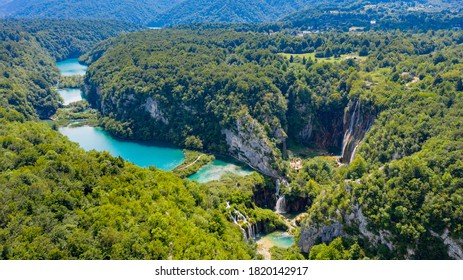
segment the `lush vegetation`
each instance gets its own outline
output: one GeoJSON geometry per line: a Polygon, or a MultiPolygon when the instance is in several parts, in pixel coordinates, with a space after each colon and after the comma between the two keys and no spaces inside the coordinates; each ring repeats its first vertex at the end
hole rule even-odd
{"type": "MultiPolygon", "coordinates": [[[[31,82],[48,89],[50,98],[60,100],[52,86],[59,78],[50,52],[43,48],[31,34],[11,28],[3,30],[2,51],[3,91],[0,112],[0,198],[3,206],[0,212],[0,259],[229,259],[248,259],[257,257],[252,243],[246,243],[239,227],[233,224],[232,216],[236,216],[237,211],[246,215],[251,223],[239,222],[240,226],[247,229],[252,223],[264,232],[287,228],[285,224],[276,213],[258,207],[253,198],[254,191],[272,192],[273,185],[256,173],[245,178],[233,177],[220,183],[216,182],[207,187],[155,169],[143,169],[105,153],[85,152],[45,124],[36,122],[35,103],[28,99],[37,92],[31,82]],[[41,68],[37,66],[37,60],[42,62],[41,68]],[[17,89],[24,90],[20,96],[17,89]]],[[[54,119],[53,128],[83,118],[85,123],[97,123],[97,114],[86,101],[79,101],[59,110],[54,119]]],[[[189,152],[190,157],[194,157],[198,152],[189,152]]],[[[100,117],[100,122],[104,123],[106,119],[100,117]]]]}
{"type": "Polygon", "coordinates": [[[24,0],[13,0],[6,3],[0,3],[0,12],[9,17],[26,18],[43,18],[66,19],[87,19],[120,20],[140,24],[145,24],[157,14],[168,9],[178,3],[183,2],[180,0],[144,0],[140,1],[130,0],[101,0],[97,1],[83,0],[76,1],[72,0],[56,1],[58,0],[36,0],[32,1],[24,0]]]}
{"type": "Polygon", "coordinates": [[[136,25],[114,20],[58,20],[44,19],[28,20],[20,19],[16,20],[12,19],[5,19],[0,21],[0,26],[1,30],[14,30],[14,32],[22,32],[30,34],[39,43],[41,47],[46,49],[52,57],[59,61],[69,58],[75,58],[90,50],[93,45],[98,42],[118,35],[125,32],[140,30],[142,28],[136,25]]]}
{"type": "Polygon", "coordinates": [[[184,162],[173,170],[174,174],[181,178],[185,178],[195,173],[203,166],[209,163],[216,158],[212,155],[205,154],[197,151],[188,150],[184,150],[183,152],[185,156],[184,162]]]}
{"type": "Polygon", "coordinates": [[[346,0],[342,1],[320,1],[281,20],[283,28],[294,28],[314,32],[330,30],[349,31],[350,27],[354,30],[423,30],[421,31],[442,29],[461,28],[463,6],[461,2],[457,0],[441,1],[425,0],[419,1],[411,0],[407,1],[381,0],[365,1],[346,0]]]}
{"type": "Polygon", "coordinates": [[[52,86],[57,82],[59,74],[54,64],[55,62],[41,46],[32,35],[8,28],[1,27],[0,32],[0,105],[6,108],[13,108],[28,118],[40,117],[41,118],[47,118],[54,114],[59,106],[59,96],[52,86]]]}
{"type": "MultiPolygon", "coordinates": [[[[463,50],[460,44],[444,43],[449,38],[458,39],[458,35],[447,31],[432,52],[420,51],[421,46],[413,44],[413,39],[405,39],[411,43],[408,47],[389,45],[377,52],[371,52],[355,74],[357,81],[353,83],[349,96],[357,95],[359,99],[377,112],[375,123],[358,149],[358,155],[350,165],[335,169],[327,164],[321,165],[311,161],[304,164],[302,169],[295,173],[289,188],[288,199],[308,198],[311,203],[306,226],[341,221],[346,228],[345,237],[354,235],[361,238],[359,242],[367,256],[374,258],[397,258],[436,259],[448,258],[446,246],[442,243],[446,232],[459,244],[462,237],[460,230],[461,226],[460,176],[457,170],[461,169],[461,122],[463,50]],[[369,224],[368,229],[375,234],[387,235],[392,250],[388,249],[385,243],[374,242],[359,232],[349,215],[359,206],[369,224]]],[[[310,253],[310,258],[345,258],[347,253],[337,244],[326,246],[315,246],[310,253]]]]}
{"type": "Polygon", "coordinates": [[[225,22],[232,23],[255,22],[263,22],[274,21],[283,16],[288,15],[305,7],[306,5],[316,1],[310,0],[293,0],[279,1],[257,0],[186,0],[155,17],[149,25],[158,26],[163,26],[167,25],[171,26],[188,23],[204,22],[225,22]]]}
{"type": "MultiPolygon", "coordinates": [[[[84,52],[88,51],[91,45],[99,41],[115,36],[124,31],[136,30],[136,28],[124,23],[116,22],[75,21],[37,20],[0,20],[0,27],[0,92],[0,105],[6,108],[13,108],[30,119],[38,117],[44,119],[51,117],[56,111],[59,106],[59,97],[53,86],[58,85],[59,75],[54,59],[59,60],[71,57],[78,57],[84,52]]],[[[76,86],[83,82],[68,78],[60,85],[71,85],[76,86]]]]}
{"type": "Polygon", "coordinates": [[[212,259],[248,259],[253,257],[252,249],[243,242],[240,230],[228,221],[227,213],[218,209],[216,203],[226,204],[206,194],[201,185],[180,179],[168,173],[152,169],[143,169],[105,153],[85,152],[45,125],[25,121],[18,115],[1,109],[0,154],[1,209],[0,214],[0,258],[5,259],[212,259]]]}
{"type": "MultiPolygon", "coordinates": [[[[94,45],[96,41],[119,34],[125,27],[116,23],[94,27],[76,22],[44,21],[46,28],[39,29],[40,21],[9,21],[2,21],[0,48],[0,201],[0,257],[4,259],[79,259],[158,259],[257,258],[253,242],[243,242],[257,231],[267,233],[288,228],[288,222],[275,212],[275,180],[257,173],[244,177],[231,176],[203,185],[181,179],[212,159],[198,151],[206,151],[265,160],[280,179],[279,194],[285,196],[287,212],[305,212],[293,221],[301,228],[295,231],[300,245],[313,237],[316,241],[306,252],[309,259],[443,259],[460,257],[447,246],[463,246],[463,203],[462,196],[463,144],[463,32],[456,30],[337,32],[298,35],[282,28],[283,24],[225,26],[208,24],[126,34],[94,45]],[[45,125],[34,122],[38,118],[48,118],[54,114],[53,128],[81,118],[86,123],[97,124],[118,137],[149,140],[163,140],[195,151],[187,152],[187,163],[170,173],[140,168],[105,153],[85,152],[45,125]],[[81,59],[91,66],[83,81],[73,78],[61,80],[62,85],[79,86],[84,82],[88,101],[81,101],[59,110],[59,98],[53,86],[59,81],[55,61],[88,51],[81,59]],[[335,158],[344,152],[349,134],[358,142],[347,157],[335,158]],[[340,230],[325,240],[315,234],[331,226],[340,230]]],[[[374,29],[404,28],[411,19],[430,22],[424,29],[450,28],[459,15],[443,6],[438,17],[430,10],[419,20],[410,9],[410,15],[398,16],[394,4],[376,1],[369,7],[395,23],[390,25],[379,24],[374,29]]],[[[310,14],[321,18],[341,15],[369,20],[356,3],[339,13],[310,14]]],[[[303,257],[295,246],[289,249],[272,249],[273,258],[298,259],[303,257]]],[[[259,162],[254,167],[264,172],[266,167],[259,162]]]]}

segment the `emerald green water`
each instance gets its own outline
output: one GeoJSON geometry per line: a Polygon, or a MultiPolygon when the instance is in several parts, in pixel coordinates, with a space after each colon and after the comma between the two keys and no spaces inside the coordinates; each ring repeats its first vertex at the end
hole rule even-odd
{"type": "Polygon", "coordinates": [[[64,103],[62,104],[66,105],[70,104],[70,103],[82,100],[82,91],[79,89],[67,88],[65,89],[59,89],[58,92],[63,99],[64,101],[64,103]]]}
{"type": "MultiPolygon", "coordinates": [[[[142,167],[154,166],[163,170],[171,170],[184,161],[184,153],[179,149],[159,145],[140,142],[129,141],[125,141],[114,138],[102,129],[88,126],[80,127],[63,127],[58,130],[72,141],[79,143],[82,148],[86,150],[108,151],[114,156],[120,156],[124,159],[142,167]]],[[[196,173],[188,178],[203,183],[215,180],[219,180],[226,174],[236,174],[242,176],[250,174],[252,170],[233,163],[220,160],[216,160],[211,163],[203,167],[196,173]]],[[[77,59],[69,59],[58,63],[57,64],[62,76],[85,75],[88,66],[80,64],[77,59]]],[[[60,89],[59,93],[62,97],[65,105],[82,100],[81,89],[60,89]]]]}
{"type": "Polygon", "coordinates": [[[188,179],[197,181],[200,183],[205,183],[210,181],[219,180],[226,174],[235,174],[241,176],[245,176],[253,172],[253,170],[249,168],[241,166],[237,164],[232,163],[221,160],[214,160],[214,161],[204,166],[200,169],[194,174],[188,177],[188,179]]]}
{"type": "Polygon", "coordinates": [[[288,248],[292,246],[295,242],[294,236],[291,235],[286,232],[284,232],[276,231],[261,237],[256,241],[259,243],[267,243],[267,242],[273,246],[284,248],[288,248]]]}
{"type": "Polygon", "coordinates": [[[73,59],[68,59],[57,63],[57,67],[58,67],[60,71],[62,76],[70,76],[79,75],[83,76],[86,72],[88,67],[79,63],[77,58],[73,59]]]}
{"type": "Polygon", "coordinates": [[[114,138],[102,129],[88,126],[83,126],[81,127],[63,127],[58,130],[63,134],[68,137],[71,141],[79,143],[82,148],[86,150],[108,151],[115,156],[121,156],[122,158],[142,167],[154,166],[157,168],[164,170],[171,170],[184,161],[184,154],[180,149],[145,143],[129,141],[124,141],[114,138]]]}

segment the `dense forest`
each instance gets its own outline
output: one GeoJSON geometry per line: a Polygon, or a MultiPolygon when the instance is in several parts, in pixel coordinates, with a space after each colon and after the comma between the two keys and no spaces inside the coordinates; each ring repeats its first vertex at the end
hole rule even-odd
{"type": "MultiPolygon", "coordinates": [[[[88,97],[104,116],[114,119],[119,135],[144,139],[161,139],[191,148],[231,154],[253,166],[265,174],[290,181],[283,189],[289,211],[308,211],[299,236],[299,246],[308,253],[326,230],[336,229],[327,242],[342,237],[338,256],[349,257],[351,248],[357,256],[377,258],[458,258],[455,254],[449,256],[446,247],[460,241],[458,208],[459,160],[458,137],[462,84],[462,33],[454,31],[430,31],[426,33],[374,32],[355,34],[333,32],[300,37],[236,31],[207,27],[198,31],[183,28],[179,30],[151,31],[126,35],[97,47],[83,58],[92,65],[86,78],[88,97]],[[342,155],[340,168],[330,157],[311,160],[301,159],[300,168],[293,167],[299,157],[296,150],[301,144],[342,155]],[[256,156],[270,165],[252,161],[256,156]],[[435,214],[446,220],[437,224],[435,214]],[[108,49],[101,58],[102,48],[108,49]]],[[[317,247],[312,257],[324,258],[333,247],[317,247]]]]}
{"type": "Polygon", "coordinates": [[[281,230],[295,234],[296,244],[287,249],[271,248],[271,257],[275,259],[463,259],[463,172],[463,32],[456,28],[461,20],[461,7],[448,0],[430,8],[428,1],[404,1],[407,14],[397,10],[396,1],[371,1],[368,12],[355,1],[344,1],[345,10],[331,13],[337,6],[336,2],[326,4],[319,13],[304,12],[289,21],[272,24],[195,24],[157,30],[144,30],[139,26],[116,21],[78,20],[0,20],[0,259],[262,259],[256,248],[255,235],[281,230]],[[55,130],[84,110],[91,110],[91,121],[118,138],[149,141],[160,140],[187,149],[183,167],[166,172],[153,168],[142,168],[104,152],[86,152],[55,130]],[[185,178],[215,158],[201,153],[232,156],[258,171],[244,177],[229,175],[203,185],[185,178]],[[60,76],[55,62],[76,57],[90,67],[84,78],[61,78],[62,85],[81,86],[87,100],[64,107],[56,88],[60,76]],[[322,26],[327,17],[355,18],[354,25],[322,26]],[[346,32],[350,27],[369,23],[363,32],[346,32]],[[430,23],[420,28],[409,27],[413,21],[430,23]],[[372,16],[381,18],[373,27],[372,16]]]}
{"type": "Polygon", "coordinates": [[[172,26],[189,23],[220,22],[236,23],[263,22],[275,21],[280,17],[285,16],[302,9],[308,5],[317,1],[311,0],[288,0],[284,1],[266,0],[186,0],[166,11],[156,16],[149,24],[151,26],[172,26]]]}
{"type": "MultiPolygon", "coordinates": [[[[44,123],[37,123],[38,117],[49,117],[59,105],[59,98],[53,86],[58,76],[52,55],[56,49],[66,48],[66,44],[57,44],[51,49],[43,48],[34,36],[26,32],[15,23],[2,31],[2,68],[0,118],[0,197],[2,206],[0,212],[0,259],[248,259],[257,258],[253,244],[244,242],[241,230],[230,221],[230,216],[239,211],[245,215],[264,232],[286,227],[280,217],[272,211],[259,208],[252,200],[253,191],[264,191],[269,185],[262,176],[256,173],[245,178],[233,178],[230,182],[207,188],[199,184],[153,168],[143,169],[106,153],[86,152],[44,123]],[[43,115],[43,108],[52,108],[43,115]]],[[[64,24],[63,28],[69,23],[56,21],[56,25],[64,24]]]]}
{"type": "Polygon", "coordinates": [[[321,1],[295,13],[281,19],[283,28],[296,28],[302,30],[315,32],[331,30],[348,31],[351,27],[355,30],[420,30],[424,31],[442,29],[463,28],[463,18],[462,14],[463,8],[462,2],[457,0],[443,1],[434,1],[430,0],[418,1],[380,1],[348,1],[332,2],[321,1]]]}
{"type": "Polygon", "coordinates": [[[227,23],[265,23],[261,25],[274,31],[285,29],[309,31],[313,32],[338,30],[347,31],[353,27],[369,30],[420,30],[462,28],[462,11],[463,7],[460,0],[437,1],[433,0],[371,0],[367,1],[349,0],[288,0],[284,1],[266,0],[237,0],[233,1],[215,0],[177,0],[173,1],[159,0],[145,0],[141,1],[125,0],[110,1],[70,0],[10,0],[0,2],[0,17],[17,18],[92,19],[118,20],[157,27],[173,26],[181,24],[222,22],[227,23]]]}
{"type": "Polygon", "coordinates": [[[21,113],[28,119],[38,117],[44,119],[48,118],[54,114],[59,106],[59,97],[56,91],[52,88],[58,80],[59,74],[54,61],[70,57],[77,57],[88,51],[93,44],[99,41],[113,37],[123,32],[137,30],[138,27],[119,22],[73,21],[39,20],[1,20],[0,25],[0,51],[1,55],[0,66],[0,81],[2,93],[0,97],[1,106],[14,109],[21,113]]]}
{"type": "Polygon", "coordinates": [[[101,0],[97,1],[85,0],[13,0],[11,1],[0,1],[0,16],[19,18],[60,19],[79,19],[77,20],[87,19],[120,20],[137,24],[145,24],[151,20],[155,15],[169,9],[183,0],[140,0],[136,1],[132,0],[101,0]]]}

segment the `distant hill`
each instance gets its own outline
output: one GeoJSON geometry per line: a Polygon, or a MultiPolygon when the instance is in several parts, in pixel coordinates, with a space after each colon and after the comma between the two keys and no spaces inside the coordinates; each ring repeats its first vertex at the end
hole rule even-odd
{"type": "MultiPolygon", "coordinates": [[[[141,24],[148,24],[152,26],[165,26],[182,24],[194,22],[230,22],[234,23],[253,22],[263,22],[274,21],[304,8],[311,3],[316,3],[318,0],[289,0],[285,1],[271,0],[100,0],[96,1],[92,0],[0,0],[0,16],[20,18],[48,18],[71,19],[116,19],[141,24]]],[[[326,0],[330,2],[334,0],[326,0]]]]}
{"type": "Polygon", "coordinates": [[[432,0],[409,0],[405,1],[391,0],[375,0],[365,1],[347,0],[331,1],[320,1],[311,5],[288,16],[281,18],[280,21],[284,23],[286,27],[297,28],[304,30],[321,31],[334,30],[347,31],[351,28],[361,28],[361,30],[389,30],[393,29],[408,30],[412,29],[417,30],[444,29],[459,28],[463,27],[463,2],[460,0],[448,0],[439,2],[432,0]]]}
{"type": "Polygon", "coordinates": [[[157,16],[149,25],[154,26],[165,26],[183,24],[195,22],[230,22],[234,23],[255,22],[263,22],[274,21],[283,16],[287,15],[304,8],[308,4],[316,0],[289,0],[285,1],[271,0],[186,0],[175,6],[169,10],[157,16]]]}
{"type": "Polygon", "coordinates": [[[10,17],[33,18],[49,18],[72,19],[116,19],[141,24],[145,24],[153,19],[156,15],[169,9],[184,0],[100,0],[96,1],[92,0],[0,0],[0,15],[10,17]]]}

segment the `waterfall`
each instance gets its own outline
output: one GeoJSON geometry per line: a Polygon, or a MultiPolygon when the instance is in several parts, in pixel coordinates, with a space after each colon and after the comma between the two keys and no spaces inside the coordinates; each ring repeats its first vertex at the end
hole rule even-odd
{"type": "Polygon", "coordinates": [[[353,150],[353,151],[349,160],[349,162],[352,162],[354,160],[356,151],[360,143],[357,143],[353,150]]]}
{"type": "Polygon", "coordinates": [[[247,241],[250,239],[255,239],[257,232],[257,226],[253,224],[248,221],[245,215],[244,215],[239,211],[235,209],[233,213],[234,214],[230,213],[230,215],[234,223],[235,224],[239,227],[243,234],[244,239],[247,241]],[[246,229],[242,226],[245,225],[246,229]]]}
{"type": "Polygon", "coordinates": [[[341,162],[346,163],[352,162],[355,157],[356,152],[359,145],[372,125],[373,125],[375,116],[374,115],[370,108],[363,108],[360,101],[356,101],[354,107],[353,103],[349,103],[344,116],[344,127],[346,130],[343,137],[342,146],[341,162]]]}
{"type": "Polygon", "coordinates": [[[342,147],[342,153],[341,157],[344,158],[344,157],[346,150],[347,147],[350,143],[354,133],[354,127],[356,120],[356,113],[357,113],[360,102],[356,102],[355,108],[351,118],[350,117],[349,126],[344,135],[342,147]]]}
{"type": "Polygon", "coordinates": [[[277,179],[276,184],[276,192],[275,194],[277,198],[277,200],[275,208],[275,212],[279,214],[283,214],[286,213],[286,205],[285,196],[280,194],[280,186],[282,182],[285,187],[288,183],[283,178],[281,182],[280,179],[277,179]]]}
{"type": "Polygon", "coordinates": [[[276,203],[275,212],[279,214],[283,214],[286,213],[286,204],[285,197],[283,194],[281,197],[280,195],[276,203]]]}

